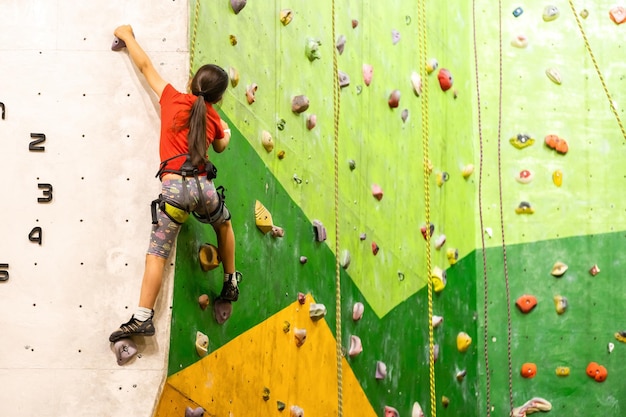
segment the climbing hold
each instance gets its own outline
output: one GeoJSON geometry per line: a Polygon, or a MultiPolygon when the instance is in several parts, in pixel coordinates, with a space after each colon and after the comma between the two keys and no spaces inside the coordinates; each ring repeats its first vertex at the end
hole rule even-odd
{"type": "Polygon", "coordinates": [[[318,220],[314,220],[313,222],[313,226],[315,234],[315,237],[316,241],[321,242],[326,240],[327,236],[326,230],[322,223],[318,220]]]}
{"type": "Polygon", "coordinates": [[[299,292],[297,296],[297,299],[300,305],[304,305],[306,301],[306,295],[304,293],[300,292],[299,292]]]}
{"type": "Polygon", "coordinates": [[[376,366],[375,374],[375,378],[379,380],[386,378],[387,374],[387,368],[385,363],[381,361],[377,361],[376,366]]]}
{"type": "Polygon", "coordinates": [[[354,19],[352,19],[351,24],[353,29],[355,29],[358,25],[358,20],[354,19]]]}
{"type": "Polygon", "coordinates": [[[441,402],[443,407],[446,408],[449,406],[450,400],[447,396],[442,396],[441,402]]]}
{"type": "Polygon", "coordinates": [[[570,368],[565,366],[558,366],[555,371],[557,376],[564,377],[569,375],[570,373],[570,368]]]}
{"type": "Polygon", "coordinates": [[[436,328],[442,324],[444,319],[442,316],[433,315],[432,318],[432,324],[433,328],[436,328]]]}
{"type": "Polygon", "coordinates": [[[493,231],[491,227],[485,227],[484,229],[484,233],[488,235],[489,238],[492,238],[493,236],[493,231]]]}
{"type": "Polygon", "coordinates": [[[422,409],[419,403],[418,402],[414,402],[412,409],[411,417],[424,417],[424,414],[422,409]]]}
{"type": "Polygon", "coordinates": [[[434,346],[433,344],[433,361],[436,362],[439,356],[440,351],[440,347],[439,344],[435,344],[434,346]]]}
{"type": "Polygon", "coordinates": [[[309,307],[309,314],[310,318],[314,321],[317,321],[321,319],[326,315],[327,311],[327,310],[324,304],[318,303],[311,303],[309,307]]]}
{"type": "Polygon", "coordinates": [[[210,302],[209,297],[207,294],[201,294],[198,299],[198,303],[201,309],[204,310],[207,308],[210,302]]]}
{"type": "Polygon", "coordinates": [[[446,172],[440,172],[439,174],[438,172],[436,178],[437,184],[440,187],[446,182],[449,180],[449,174],[446,172]]]}
{"type": "Polygon", "coordinates": [[[623,343],[626,343],[626,331],[619,331],[614,334],[614,335],[616,339],[617,340],[623,343]]]}
{"type": "Polygon", "coordinates": [[[583,9],[580,13],[580,16],[584,19],[586,19],[589,15],[589,11],[587,9],[583,9]]]}
{"type": "Polygon", "coordinates": [[[510,139],[510,143],[515,147],[518,149],[522,149],[530,146],[534,144],[535,140],[535,139],[526,134],[521,134],[521,133],[510,139]]]}
{"type": "Polygon", "coordinates": [[[607,348],[609,355],[613,351],[615,347],[614,343],[610,342],[607,344],[607,348]]]}
{"type": "Polygon", "coordinates": [[[230,0],[230,3],[233,10],[235,14],[237,14],[246,6],[247,0],[230,0]]]}
{"type": "Polygon", "coordinates": [[[361,339],[357,336],[355,335],[351,335],[350,340],[349,356],[352,357],[356,356],[362,352],[362,344],[361,339]]]}
{"type": "Polygon", "coordinates": [[[309,99],[304,95],[296,95],[292,100],[292,107],[291,107],[293,112],[298,114],[303,112],[307,110],[309,106],[309,99]]]}
{"type": "Polygon", "coordinates": [[[524,363],[521,368],[521,376],[525,378],[533,378],[535,377],[537,372],[537,368],[536,364],[532,363],[524,363]]]}
{"type": "Polygon", "coordinates": [[[464,179],[468,179],[474,171],[474,165],[472,164],[468,164],[464,166],[462,170],[462,175],[464,179]]]}
{"type": "Polygon", "coordinates": [[[306,329],[298,328],[294,328],[294,334],[296,345],[297,346],[299,347],[303,345],[306,339],[307,334],[306,329]]]}
{"type": "Polygon", "coordinates": [[[534,210],[529,202],[523,201],[522,201],[514,211],[518,214],[533,214],[534,210]]]}
{"type": "Polygon", "coordinates": [[[341,268],[347,269],[349,266],[351,261],[350,252],[346,249],[342,251],[341,255],[340,264],[343,267],[341,268]]]}
{"type": "Polygon", "coordinates": [[[203,417],[205,412],[205,411],[202,407],[198,407],[194,409],[190,407],[186,407],[185,413],[185,417],[203,417]]]}
{"type": "Polygon", "coordinates": [[[562,262],[558,261],[557,261],[552,268],[551,273],[552,275],[556,277],[560,277],[565,274],[565,273],[568,269],[568,265],[562,262]]]}
{"type": "Polygon", "coordinates": [[[514,408],[511,413],[511,417],[525,417],[529,414],[534,413],[538,411],[550,411],[552,407],[551,403],[544,399],[539,397],[535,397],[518,407],[514,408]]]}
{"type": "Polygon", "coordinates": [[[525,295],[520,296],[516,301],[516,305],[522,313],[526,314],[528,313],[535,308],[537,304],[537,300],[534,296],[525,294],[525,295]]]}
{"type": "Polygon", "coordinates": [[[457,335],[456,344],[457,342],[457,347],[458,351],[462,353],[467,351],[471,345],[472,339],[466,332],[459,332],[457,335]]]}
{"type": "Polygon", "coordinates": [[[221,261],[217,247],[209,243],[205,243],[199,247],[198,257],[199,261],[202,271],[206,272],[213,269],[217,267],[221,261]]]}
{"type": "Polygon", "coordinates": [[[529,170],[523,169],[525,170],[520,171],[518,175],[514,178],[520,183],[525,184],[531,182],[534,177],[534,174],[529,170]]]}
{"type": "Polygon", "coordinates": [[[404,124],[408,118],[409,114],[409,110],[407,109],[403,109],[401,113],[401,120],[402,120],[404,124]]]}
{"type": "Polygon", "coordinates": [[[255,102],[256,98],[255,99],[255,94],[258,88],[258,84],[254,83],[250,85],[249,85],[246,90],[246,95],[247,101],[250,105],[255,102]]]}
{"type": "Polygon", "coordinates": [[[304,417],[304,413],[303,409],[296,405],[292,405],[290,409],[290,417],[304,417]]]}
{"type": "Polygon", "coordinates": [[[560,13],[557,7],[552,5],[549,5],[544,8],[543,15],[543,20],[547,22],[552,21],[558,18],[560,14],[560,13]]]}
{"type": "Polygon", "coordinates": [[[300,256],[299,260],[301,264],[303,264],[307,263],[308,259],[306,256],[300,256]]]}
{"type": "Polygon", "coordinates": [[[350,80],[349,75],[342,71],[338,71],[338,79],[340,88],[344,88],[350,85],[350,80]]]}
{"type": "Polygon", "coordinates": [[[435,266],[432,271],[431,276],[433,286],[433,290],[437,293],[441,292],[445,287],[447,282],[446,277],[446,272],[439,267],[435,266]]]}
{"type": "Polygon", "coordinates": [[[321,58],[319,47],[321,46],[321,42],[319,40],[311,38],[307,38],[305,45],[305,53],[310,62],[312,62],[317,59],[321,58]]]}
{"type": "Polygon", "coordinates": [[[359,239],[363,241],[364,240],[367,238],[367,234],[366,233],[362,233],[359,235],[359,239]]]}
{"type": "Polygon", "coordinates": [[[557,314],[563,314],[566,310],[568,306],[568,302],[566,297],[559,295],[555,295],[553,299],[554,299],[555,306],[557,314]]]}
{"type": "Polygon", "coordinates": [[[447,258],[450,265],[453,265],[457,263],[459,255],[458,250],[459,249],[453,248],[448,248],[446,252],[447,258]]]}
{"type": "Polygon", "coordinates": [[[612,21],[617,25],[624,23],[626,20],[626,8],[625,8],[621,6],[616,6],[609,10],[609,17],[610,15],[612,21]]]}
{"type": "Polygon", "coordinates": [[[562,80],[560,73],[557,69],[553,68],[547,68],[546,73],[547,77],[554,83],[561,86],[562,80]]]}
{"type": "Polygon", "coordinates": [[[356,302],[353,306],[352,315],[353,320],[356,321],[360,320],[362,318],[364,311],[364,304],[360,302],[356,302]]]}
{"type": "Polygon", "coordinates": [[[256,225],[259,230],[265,234],[271,231],[273,226],[273,222],[271,214],[259,200],[256,200],[255,205],[255,219],[256,225]]]}
{"type": "Polygon", "coordinates": [[[197,330],[195,344],[197,354],[202,358],[207,356],[208,352],[209,341],[208,336],[197,330]]]}
{"type": "Polygon", "coordinates": [[[560,187],[562,184],[563,178],[563,174],[561,170],[555,170],[552,175],[552,179],[554,184],[558,187],[560,187]]]}
{"type": "Polygon", "coordinates": [[[336,48],[340,56],[343,53],[346,41],[346,38],[343,34],[339,36],[336,42],[336,48]]]}
{"type": "Polygon", "coordinates": [[[373,241],[371,245],[373,255],[376,256],[379,251],[380,248],[379,247],[376,243],[376,242],[373,241]]]}
{"type": "Polygon", "coordinates": [[[137,353],[137,347],[134,341],[130,338],[123,338],[116,341],[114,345],[114,350],[116,354],[117,364],[121,366],[129,362],[137,353]]]}
{"type": "Polygon", "coordinates": [[[277,123],[277,129],[280,131],[284,130],[286,122],[285,120],[281,118],[277,123]]]}
{"type": "Polygon", "coordinates": [[[518,17],[523,13],[523,9],[520,7],[518,7],[514,9],[512,13],[514,17],[518,17]]]}
{"type": "Polygon", "coordinates": [[[608,375],[607,369],[603,366],[595,362],[590,362],[587,367],[586,370],[587,375],[593,379],[598,382],[604,382],[608,375]]]}
{"type": "Polygon", "coordinates": [[[399,413],[394,407],[388,406],[386,405],[384,408],[384,417],[399,417],[399,413]]]}
{"type": "Polygon", "coordinates": [[[435,230],[435,227],[433,223],[430,223],[428,230],[426,226],[422,226],[420,229],[423,236],[425,240],[428,240],[433,234],[435,230]]]}
{"type": "Polygon", "coordinates": [[[557,135],[553,134],[550,134],[545,136],[545,144],[550,148],[557,151],[558,153],[565,154],[568,152],[568,145],[566,140],[561,138],[557,135]]]}
{"type": "Polygon", "coordinates": [[[595,264],[590,268],[589,273],[593,276],[595,276],[600,273],[600,269],[597,264],[595,264]]]}
{"type": "Polygon", "coordinates": [[[440,86],[443,91],[447,91],[448,90],[452,87],[453,81],[452,75],[451,75],[449,70],[444,68],[441,68],[438,73],[438,78],[440,86]]]}
{"type": "Polygon", "coordinates": [[[464,379],[467,373],[467,371],[465,370],[461,370],[456,373],[456,379],[458,382],[462,382],[464,379]]]}
{"type": "Polygon", "coordinates": [[[282,411],[284,410],[286,406],[284,402],[280,401],[277,401],[277,407],[278,411],[282,411]]]}
{"type": "Polygon", "coordinates": [[[438,237],[435,241],[435,248],[438,250],[442,248],[446,241],[446,237],[445,234],[442,234],[438,236],[438,237]]]}
{"type": "Polygon", "coordinates": [[[237,86],[239,82],[240,76],[239,78],[239,73],[237,69],[233,67],[230,67],[229,70],[229,77],[231,85],[233,88],[237,86]]]}
{"type": "Polygon", "coordinates": [[[392,91],[390,95],[388,100],[388,104],[390,108],[397,108],[399,105],[400,95],[400,91],[396,89],[392,91]]]}
{"type": "Polygon", "coordinates": [[[352,172],[356,167],[356,162],[352,159],[348,161],[349,167],[349,168],[352,172]]]}
{"type": "Polygon", "coordinates": [[[232,313],[232,305],[230,301],[217,298],[214,303],[214,311],[216,320],[218,324],[222,324],[229,319],[232,313]]]}
{"type": "Polygon", "coordinates": [[[411,74],[410,79],[413,90],[416,95],[416,96],[420,96],[422,93],[422,82],[420,74],[417,72],[413,71],[411,74]]]}
{"type": "Polygon", "coordinates": [[[371,83],[373,75],[373,66],[370,64],[363,64],[362,67],[362,73],[364,82],[366,86],[369,86],[371,83]]]}
{"type": "Polygon", "coordinates": [[[383,192],[381,187],[377,184],[372,184],[371,188],[372,192],[372,194],[378,201],[382,200],[383,196],[383,192]]]}
{"type": "Polygon", "coordinates": [[[395,45],[400,41],[401,36],[399,31],[395,29],[393,29],[391,33],[392,37],[392,44],[395,45]]]}
{"type": "Polygon", "coordinates": [[[435,71],[438,67],[438,62],[435,58],[431,58],[426,64],[426,70],[428,74],[430,74],[435,71]]]}
{"type": "Polygon", "coordinates": [[[126,45],[124,41],[116,37],[114,37],[114,39],[112,43],[111,50],[115,51],[119,51],[123,49],[126,45]]]}
{"type": "Polygon", "coordinates": [[[290,323],[288,321],[284,321],[283,324],[283,331],[284,333],[288,333],[290,330],[290,323]]]}
{"type": "Polygon", "coordinates": [[[263,392],[263,396],[262,396],[264,401],[268,401],[270,398],[270,389],[266,387],[264,387],[263,392]]]}
{"type": "Polygon", "coordinates": [[[517,34],[511,41],[511,45],[517,48],[526,48],[528,45],[528,39],[525,35],[521,34],[517,34]]]}
{"type": "Polygon", "coordinates": [[[293,17],[293,11],[290,9],[282,9],[279,14],[279,18],[281,23],[285,26],[287,25],[292,21],[293,17]]]}
{"type": "Polygon", "coordinates": [[[284,237],[284,230],[282,227],[276,226],[272,226],[272,228],[270,232],[271,236],[275,238],[280,237],[284,237]]]}
{"type": "Polygon", "coordinates": [[[311,114],[307,117],[306,126],[308,130],[312,130],[316,125],[317,123],[317,117],[315,114],[311,114]]]}
{"type": "Polygon", "coordinates": [[[236,36],[231,34],[230,36],[229,34],[229,39],[230,43],[232,46],[236,46],[238,42],[237,38],[236,36]]]}

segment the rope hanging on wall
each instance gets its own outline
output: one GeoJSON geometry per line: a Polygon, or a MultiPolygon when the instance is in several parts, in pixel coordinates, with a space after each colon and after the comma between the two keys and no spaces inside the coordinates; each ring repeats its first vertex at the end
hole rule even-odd
{"type": "MultiPolygon", "coordinates": [[[[337,49],[333,47],[333,99],[334,155],[334,187],[335,235],[335,278],[336,300],[336,324],[335,335],[336,345],[337,379],[338,389],[337,393],[338,417],[343,417],[343,401],[342,366],[343,354],[342,350],[341,293],[341,282],[339,252],[339,238],[340,234],[339,225],[339,128],[340,102],[340,89],[338,68],[337,49]]],[[[335,0],[332,0],[331,9],[332,25],[332,40],[336,39],[335,4],[335,0]]]]}
{"type": "Polygon", "coordinates": [[[430,400],[430,417],[436,417],[437,405],[434,366],[434,331],[432,319],[433,315],[433,279],[432,274],[431,237],[429,232],[430,222],[430,178],[431,170],[429,156],[429,139],[428,82],[428,75],[426,70],[427,54],[427,49],[426,0],[419,0],[418,12],[419,16],[419,51],[420,73],[421,79],[425,81],[422,86],[422,103],[421,107],[422,129],[423,162],[424,190],[424,214],[427,230],[426,234],[427,238],[425,254],[426,262],[426,272],[428,279],[427,285],[428,303],[428,328],[429,350],[429,378],[430,400]]]}
{"type": "Polygon", "coordinates": [[[579,30],[583,39],[586,49],[589,54],[606,96],[611,110],[616,119],[624,139],[626,140],[626,130],[620,118],[609,91],[604,78],[598,64],[583,27],[579,16],[576,10],[572,0],[569,0],[570,8],[575,18],[579,30]]]}
{"type": "Polygon", "coordinates": [[[193,78],[194,73],[193,69],[195,57],[196,41],[198,24],[199,16],[200,0],[196,0],[195,4],[194,13],[194,18],[192,30],[192,35],[190,43],[189,71],[189,81],[193,78]]]}

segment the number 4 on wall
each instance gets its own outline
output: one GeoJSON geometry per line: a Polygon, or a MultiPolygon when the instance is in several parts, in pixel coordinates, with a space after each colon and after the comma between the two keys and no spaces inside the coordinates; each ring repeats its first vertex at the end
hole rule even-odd
{"type": "Polygon", "coordinates": [[[43,235],[41,227],[38,226],[33,228],[30,232],[28,236],[29,240],[32,242],[39,243],[37,244],[42,245],[42,235],[43,235]]]}

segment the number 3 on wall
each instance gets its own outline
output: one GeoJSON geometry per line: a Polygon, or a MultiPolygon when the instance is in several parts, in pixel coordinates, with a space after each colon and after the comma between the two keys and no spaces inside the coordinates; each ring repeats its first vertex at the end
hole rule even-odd
{"type": "Polygon", "coordinates": [[[40,203],[52,202],[53,196],[52,194],[53,188],[51,184],[44,183],[40,183],[39,182],[38,187],[41,191],[42,189],[43,197],[38,197],[37,200],[40,203]]]}

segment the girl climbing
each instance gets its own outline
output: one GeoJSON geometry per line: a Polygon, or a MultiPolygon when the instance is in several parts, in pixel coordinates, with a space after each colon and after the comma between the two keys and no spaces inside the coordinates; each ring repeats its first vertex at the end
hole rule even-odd
{"type": "Polygon", "coordinates": [[[161,77],[145,52],[136,40],[130,25],[124,25],[115,29],[117,50],[126,47],[131,58],[159,99],[161,110],[160,156],[161,164],[158,175],[162,183],[161,195],[153,202],[152,209],[153,224],[137,310],[128,321],[108,337],[111,342],[134,335],[152,336],[155,332],[153,321],[154,307],[161,285],[164,268],[181,226],[192,212],[201,222],[212,224],[217,237],[219,255],[223,264],[224,280],[219,300],[227,303],[237,301],[239,294],[238,284],[242,274],[235,269],[235,239],[229,212],[224,204],[222,187],[216,188],[212,181],[217,171],[208,159],[207,152],[210,145],[216,153],[224,152],[230,140],[230,130],[212,106],[221,100],[228,83],[228,74],[217,65],[205,65],[200,67],[190,82],[191,94],[181,93],[161,77]]]}

